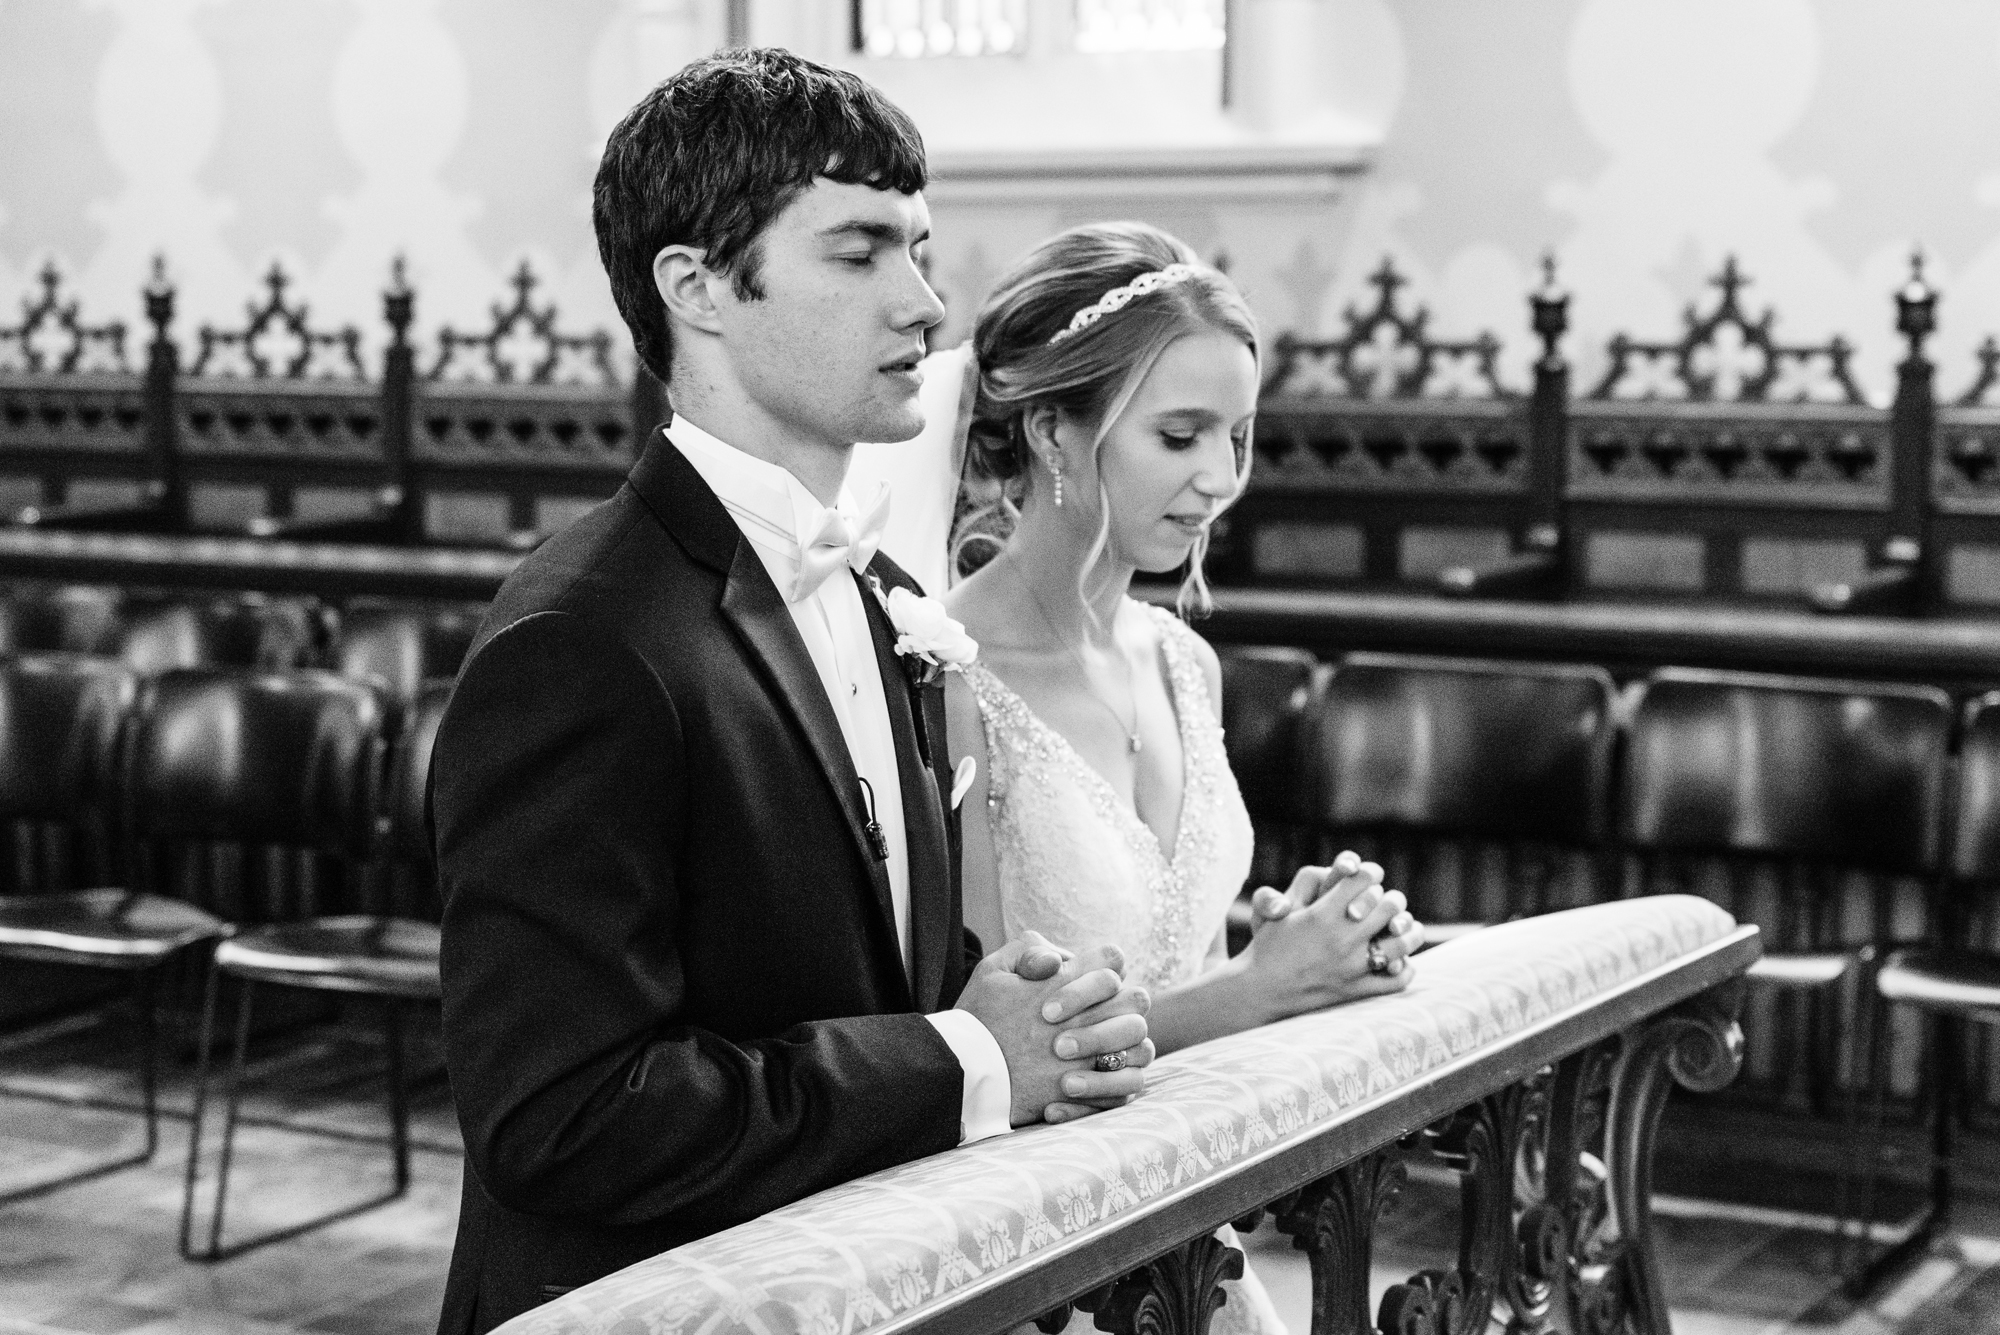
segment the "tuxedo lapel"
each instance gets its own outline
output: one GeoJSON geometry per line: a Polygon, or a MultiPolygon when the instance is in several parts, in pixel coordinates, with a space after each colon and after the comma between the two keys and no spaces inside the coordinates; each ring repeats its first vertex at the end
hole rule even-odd
{"type": "Polygon", "coordinates": [[[912,690],[899,656],[893,652],[894,633],[880,602],[866,591],[862,599],[868,615],[895,744],[903,806],[909,868],[912,970],[916,1008],[926,1012],[938,1009],[948,957],[953,888],[947,838],[937,779],[932,764],[941,746],[941,735],[932,736],[923,751],[919,746],[919,728],[927,726],[912,706],[912,690]]]}
{"type": "MultiPolygon", "coordinates": [[[[896,962],[895,977],[906,978],[886,867],[869,850],[865,829],[867,820],[858,775],[823,685],[787,607],[758,557],[700,475],[662,434],[656,436],[629,480],[661,522],[695,558],[727,575],[719,610],[764,671],[776,702],[794,719],[844,816],[852,846],[866,872],[876,909],[877,946],[896,962]]],[[[774,830],[783,822],[783,811],[770,812],[774,830]]]]}

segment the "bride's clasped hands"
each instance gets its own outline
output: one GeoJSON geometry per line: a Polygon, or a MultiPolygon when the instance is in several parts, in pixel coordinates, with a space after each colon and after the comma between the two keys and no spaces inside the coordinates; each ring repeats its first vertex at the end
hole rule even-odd
{"type": "Polygon", "coordinates": [[[1406,988],[1414,975],[1411,958],[1424,942],[1424,926],[1409,913],[1404,893],[1382,888],[1382,867],[1345,851],[1329,866],[1300,867],[1286,892],[1262,886],[1252,895],[1252,940],[1226,967],[1241,974],[1254,999],[1264,1007],[1264,1022],[1406,988]]]}

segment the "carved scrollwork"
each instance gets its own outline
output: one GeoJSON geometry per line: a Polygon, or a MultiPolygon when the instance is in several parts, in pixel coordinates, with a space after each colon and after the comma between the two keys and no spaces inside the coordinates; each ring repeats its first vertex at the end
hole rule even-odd
{"type": "Polygon", "coordinates": [[[0,371],[65,374],[96,371],[131,372],[125,349],[126,326],[119,320],[93,326],[79,319],[79,300],[62,296],[62,275],[51,259],[38,274],[39,294],[21,299],[22,320],[18,324],[0,327],[0,371]]]}
{"type": "Polygon", "coordinates": [[[1400,1152],[1393,1148],[1372,1153],[1334,1172],[1274,1206],[1275,1223],[1309,1259],[1313,1294],[1313,1331],[1317,1335],[1371,1332],[1368,1309],[1370,1256],[1375,1223],[1398,1195],[1408,1176],[1400,1152]]]}
{"type": "Polygon", "coordinates": [[[1939,445],[1934,466],[1934,485],[1937,496],[1945,500],[1975,501],[1988,506],[2000,501],[2000,418],[1991,407],[1968,412],[1949,408],[1938,414],[1939,445]]]}
{"type": "Polygon", "coordinates": [[[1741,291],[1753,281],[1740,270],[1733,254],[1710,282],[1721,294],[1713,308],[1703,315],[1690,303],[1683,311],[1684,331],[1680,339],[1654,342],[1616,334],[1606,346],[1610,365],[1588,397],[1596,400],[1647,398],[1681,399],[1694,402],[1827,402],[1863,406],[1867,401],[1850,373],[1853,346],[1838,335],[1822,344],[1783,344],[1774,337],[1775,312],[1768,307],[1754,319],[1742,308],[1741,291]]]}
{"type": "Polygon", "coordinates": [[[1341,400],[1322,404],[1286,405],[1260,422],[1256,440],[1259,485],[1299,485],[1398,490],[1505,491],[1526,485],[1529,457],[1527,418],[1513,402],[1434,400],[1375,405],[1341,400]]]}
{"type": "Polygon", "coordinates": [[[1382,1335],[1437,1335],[1478,1328],[1482,1323],[1473,1322],[1463,1276],[1456,1270],[1427,1270],[1418,1273],[1405,1283],[1391,1286],[1384,1296],[1376,1322],[1382,1335]]]}
{"type": "Polygon", "coordinates": [[[1816,498],[1885,496],[1893,444],[1887,418],[1873,409],[1807,406],[1776,416],[1770,407],[1724,410],[1689,408],[1634,412],[1617,405],[1593,402],[1578,405],[1569,423],[1570,474],[1578,495],[1607,496],[1662,492],[1740,496],[1763,495],[1774,501],[1808,502],[1816,498]]]}
{"type": "Polygon", "coordinates": [[[1992,394],[1996,386],[2000,386],[2000,340],[1989,334],[1982,341],[1974,353],[1978,368],[1974,381],[1955,401],[1956,406],[1965,407],[1992,406],[1992,394]]]}
{"type": "MultiPolygon", "coordinates": [[[[1076,1299],[1073,1307],[1093,1313],[1095,1328],[1118,1335],[1205,1335],[1216,1312],[1227,1302],[1222,1282],[1241,1278],[1244,1271],[1243,1253],[1212,1235],[1202,1235],[1172,1250],[1109,1285],[1076,1299]]],[[[1066,1304],[1035,1322],[1042,1331],[1060,1331],[1067,1322],[1071,1304],[1066,1304]]]]}
{"type": "MultiPolygon", "coordinates": [[[[1572,1331],[1588,1335],[1665,1335],[1668,1316],[1649,1224],[1651,1148],[1667,1095],[1675,1083],[1706,1092],[1725,1085],[1740,1069],[1742,1040],[1734,1018],[1741,999],[1741,981],[1721,987],[1567,1059],[1556,1067],[1461,1111],[1425,1132],[1431,1153],[1461,1174],[1460,1261],[1456,1271],[1424,1271],[1386,1292],[1377,1318],[1383,1335],[1469,1335],[1484,1331],[1499,1307],[1511,1332],[1572,1331]]],[[[1316,1325],[1315,1332],[1356,1329],[1351,1325],[1316,1325]]]]}
{"type": "Polygon", "coordinates": [[[1329,339],[1306,339],[1287,333],[1277,340],[1273,369],[1264,387],[1267,395],[1326,395],[1367,400],[1437,397],[1514,398],[1498,377],[1496,363],[1501,344],[1489,331],[1467,340],[1439,340],[1428,335],[1429,310],[1421,305],[1406,314],[1397,299],[1397,291],[1408,283],[1387,256],[1368,281],[1377,294],[1373,308],[1363,313],[1351,305],[1342,312],[1343,332],[1329,339]]]}
{"type": "Polygon", "coordinates": [[[580,384],[613,389],[620,382],[612,362],[612,337],[603,328],[582,334],[565,333],[558,328],[559,312],[551,302],[535,303],[532,295],[541,280],[524,258],[509,281],[514,293],[511,304],[491,306],[491,324],[484,333],[464,333],[448,326],[440,330],[438,357],[426,373],[427,380],[472,379],[508,384],[580,384]],[[477,360],[460,362],[459,351],[479,352],[477,360]]]}
{"type": "Polygon", "coordinates": [[[144,401],[137,385],[107,395],[102,389],[81,388],[70,382],[21,382],[0,387],[0,444],[11,449],[51,449],[113,453],[135,452],[143,448],[144,401]]]}
{"type": "Polygon", "coordinates": [[[292,280],[275,261],[263,280],[267,292],[263,301],[246,303],[246,323],[239,329],[221,329],[205,324],[199,328],[199,349],[188,370],[191,375],[234,375],[246,368],[250,377],[296,379],[324,377],[360,380],[367,378],[360,356],[359,331],[352,324],[327,331],[311,327],[309,305],[292,301],[285,294],[292,280]]]}
{"type": "Polygon", "coordinates": [[[265,392],[273,386],[230,386],[229,382],[217,380],[194,385],[180,395],[177,412],[182,449],[196,455],[372,459],[379,451],[380,410],[372,387],[342,383],[283,388],[283,392],[265,392]]]}

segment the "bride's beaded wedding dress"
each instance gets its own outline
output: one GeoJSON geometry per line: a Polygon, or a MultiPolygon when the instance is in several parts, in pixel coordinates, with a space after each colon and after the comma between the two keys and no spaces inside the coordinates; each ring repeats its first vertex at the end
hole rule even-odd
{"type": "MultiPolygon", "coordinates": [[[[1033,929],[1055,942],[1112,942],[1125,951],[1128,978],[1156,990],[1197,976],[1247,874],[1252,854],[1252,827],[1224,752],[1222,734],[1190,629],[1163,608],[1145,610],[1156,622],[1184,757],[1182,809],[1170,849],[1063,736],[1041,720],[994,673],[976,663],[964,673],[982,714],[986,737],[989,812],[1003,923],[1009,939],[1033,929]]],[[[1262,1284],[1247,1270],[1243,1279],[1225,1284],[1228,1301],[1210,1328],[1219,1335],[1285,1335],[1262,1284]]],[[[1081,1316],[1071,1329],[1091,1329],[1090,1318],[1081,1316]]]]}

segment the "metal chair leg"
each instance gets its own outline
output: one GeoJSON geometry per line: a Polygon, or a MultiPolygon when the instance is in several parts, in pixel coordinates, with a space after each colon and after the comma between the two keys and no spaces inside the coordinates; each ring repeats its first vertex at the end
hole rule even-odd
{"type": "Polygon", "coordinates": [[[197,1062],[188,1151],[185,1162],[183,1199],[177,1248],[184,1259],[200,1259],[192,1247],[192,1220],[198,1185],[203,1131],[208,1089],[208,1074],[219,979],[219,972],[211,966],[204,988],[204,997],[197,1042],[197,1062]]]}
{"type": "MultiPolygon", "coordinates": [[[[1931,1045],[1933,1104],[1931,1190],[1925,1211],[1908,1235],[1876,1257],[1845,1287],[1850,1298],[1864,1299],[1884,1282],[1924,1253],[1948,1222],[1951,1202],[1952,1117],[1956,1091],[1945,1041],[1951,1036],[1944,1016],[1933,1016],[1931,1045]]],[[[1869,1166],[1869,1185],[1861,1227],[1861,1245],[1865,1254],[1874,1214],[1873,1187],[1879,1170],[1882,1106],[1886,1095],[1888,1042],[1880,1042],[1874,1145],[1869,1166]]]]}
{"type": "Polygon", "coordinates": [[[406,1192],[410,1181],[409,1111],[404,1072],[403,1021],[401,1004],[394,1000],[384,1002],[384,1032],[387,1061],[387,1078],[391,1126],[391,1138],[394,1167],[395,1195],[399,1196],[406,1192]]]}
{"type": "Polygon", "coordinates": [[[220,973],[212,968],[205,1003],[184,1198],[180,1249],[186,1260],[215,1261],[235,1253],[223,1250],[221,1240],[228,1180],[233,1157],[233,1138],[240,1102],[240,1080],[246,1058],[255,984],[247,980],[242,983],[230,1069],[224,1086],[224,1118],[213,1203],[206,1246],[196,1251],[191,1245],[191,1220],[198,1187],[200,1154],[204,1131],[213,1016],[220,973]]]}
{"type": "Polygon", "coordinates": [[[1887,1078],[1887,1002],[1876,989],[1876,953],[1872,946],[1862,948],[1855,1013],[1855,1035],[1846,1102],[1842,1143],[1847,1157],[1840,1171],[1836,1237],[1836,1270],[1845,1289],[1858,1282],[1859,1269],[1865,1262],[1873,1218],[1874,1194],[1880,1161],[1883,1117],[1887,1078]],[[1865,1092],[1871,1108],[1865,1147],[1862,1142],[1861,1107],[1865,1092]],[[1856,1164],[1861,1175],[1860,1201],[1853,1200],[1856,1164]]]}
{"type": "Polygon", "coordinates": [[[141,1088],[144,1131],[142,1148],[57,1177],[0,1193],[0,1207],[26,1200],[150,1161],[158,1149],[157,1058],[158,1030],[156,1013],[157,970],[152,968],[134,971],[126,1000],[134,1008],[139,1033],[136,1069],[141,1088]]]}
{"type": "MultiPolygon", "coordinates": [[[[205,1101],[209,1041],[216,978],[212,973],[210,991],[205,1005],[202,1051],[183,1211],[181,1250],[187,1260],[209,1263],[230,1259],[275,1242],[286,1240],[392,1202],[405,1194],[411,1178],[407,1096],[403,1076],[403,1038],[401,1008],[394,1000],[385,1003],[384,1023],[394,1179],[389,1190],[309,1219],[225,1244],[222,1239],[227,1186],[233,1155],[233,1138],[240,1106],[240,1081],[246,1061],[254,983],[242,979],[243,995],[239,1006],[232,1063],[224,1090],[224,1124],[218,1162],[214,1206],[205,1247],[197,1251],[190,1247],[191,1222],[198,1177],[198,1158],[205,1101]]],[[[297,1134],[311,1135],[311,1130],[300,1129],[297,1134]]]]}
{"type": "Polygon", "coordinates": [[[157,1150],[159,1142],[158,1087],[158,1022],[157,1011],[158,975],[156,970],[142,970],[134,977],[133,990],[141,1036],[140,1074],[145,1132],[144,1160],[150,1160],[157,1150]]]}

